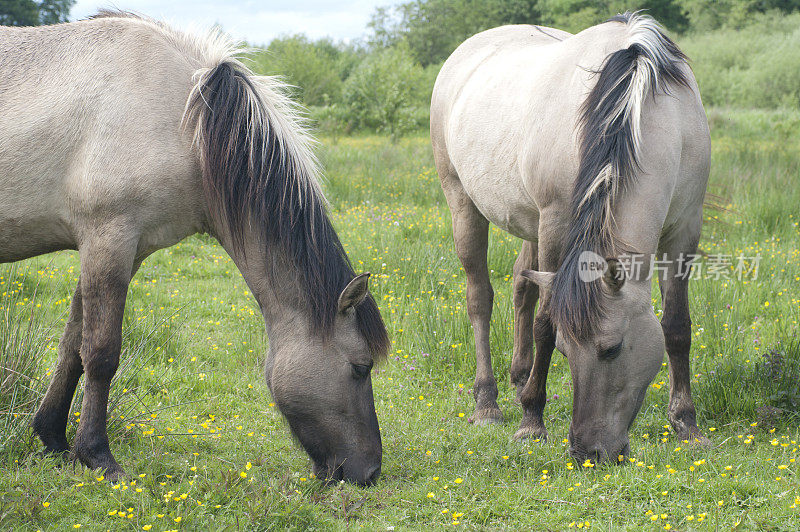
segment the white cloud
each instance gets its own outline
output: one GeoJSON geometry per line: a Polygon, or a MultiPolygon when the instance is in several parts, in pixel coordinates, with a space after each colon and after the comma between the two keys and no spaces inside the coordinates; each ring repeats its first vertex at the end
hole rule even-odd
{"type": "Polygon", "coordinates": [[[178,27],[207,27],[218,23],[235,38],[242,39],[254,44],[263,44],[280,35],[303,33],[312,38],[328,37],[350,41],[365,35],[370,17],[377,6],[394,4],[399,0],[351,0],[347,1],[301,0],[294,2],[269,0],[265,1],[241,0],[222,2],[182,0],[169,1],[147,0],[120,0],[114,1],[78,0],[71,13],[73,19],[85,18],[103,7],[111,7],[138,12],[155,18],[165,20],[178,27]]]}

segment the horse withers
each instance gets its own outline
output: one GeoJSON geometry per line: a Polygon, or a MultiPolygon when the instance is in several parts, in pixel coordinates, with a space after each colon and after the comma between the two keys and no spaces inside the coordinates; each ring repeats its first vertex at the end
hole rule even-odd
{"type": "Polygon", "coordinates": [[[269,342],[265,374],[275,401],[320,476],[370,485],[380,474],[382,449],[370,378],[373,361],[385,355],[390,343],[375,301],[368,293],[368,274],[356,276],[326,213],[326,203],[318,184],[318,167],[296,107],[286,96],[285,86],[273,78],[255,76],[237,58],[236,45],[220,34],[190,35],[151,20],[119,12],[105,12],[91,20],[37,28],[0,28],[0,227],[0,262],[14,261],[62,249],[79,249],[81,269],[52,380],[32,424],[48,452],[69,452],[65,431],[71,401],[81,375],[85,373],[85,393],[71,454],[91,468],[104,468],[109,479],[124,474],[110,451],[106,428],[107,404],[111,380],[119,364],[122,319],[129,281],[147,255],[200,231],[213,234],[232,257],[262,310],[269,342]]]}
{"type": "Polygon", "coordinates": [[[569,433],[570,451],[577,459],[615,460],[629,451],[628,431],[640,408],[648,386],[660,368],[665,348],[669,358],[670,382],[669,418],[680,439],[708,441],[698,431],[690,388],[689,354],[691,341],[686,258],[695,253],[700,237],[703,203],[709,171],[710,134],[698,89],[685,57],[651,17],[627,13],[574,35],[555,29],[524,25],[500,27],[480,33],[463,43],[445,63],[437,79],[431,103],[431,136],[437,169],[451,211],[456,250],[466,272],[468,313],[474,330],[477,364],[474,392],[477,406],[471,420],[480,424],[502,421],[490,356],[489,329],[493,295],[487,265],[488,227],[491,222],[525,241],[514,267],[515,335],[511,379],[523,408],[523,421],[514,438],[547,438],[542,413],[546,402],[545,383],[554,347],[567,356],[573,381],[573,417],[569,433]],[[664,313],[659,324],[651,303],[651,274],[655,255],[668,266],[660,281],[664,313]],[[589,263],[601,265],[593,272],[584,270],[589,263]],[[640,267],[626,269],[637,258],[640,267]]]}

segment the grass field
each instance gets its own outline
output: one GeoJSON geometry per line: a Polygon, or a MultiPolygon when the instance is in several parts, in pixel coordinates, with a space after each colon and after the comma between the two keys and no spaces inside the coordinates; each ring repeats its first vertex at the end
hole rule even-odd
{"type": "MultiPolygon", "coordinates": [[[[375,487],[363,490],[345,483],[329,487],[312,478],[308,458],[292,440],[271,400],[259,367],[267,342],[257,307],[231,260],[213,240],[199,235],[147,259],[131,286],[126,317],[123,364],[112,393],[111,447],[131,478],[112,485],[97,473],[40,456],[26,426],[54,366],[55,348],[78,274],[77,253],[59,253],[0,268],[0,360],[5,367],[0,382],[0,529],[61,530],[74,528],[112,530],[321,529],[420,530],[441,528],[642,530],[800,530],[800,428],[800,349],[797,338],[800,315],[800,174],[800,113],[714,109],[708,113],[713,129],[711,192],[719,209],[709,209],[701,247],[707,254],[761,256],[757,279],[699,280],[692,285],[694,391],[701,426],[715,446],[701,449],[676,440],[667,424],[668,379],[665,366],[652,385],[631,435],[630,464],[582,468],[568,457],[566,440],[571,412],[570,378],[565,358],[556,355],[549,379],[550,402],[544,414],[551,438],[548,443],[510,441],[522,415],[507,380],[512,348],[511,270],[520,242],[493,228],[489,261],[496,293],[492,329],[494,363],[506,424],[477,429],[466,422],[474,406],[470,391],[475,359],[464,299],[465,279],[453,249],[449,216],[424,133],[393,145],[383,137],[343,138],[321,147],[335,224],[357,270],[373,272],[371,285],[393,340],[392,356],[374,372],[375,401],[384,444],[383,475],[375,487]]],[[[80,401],[74,402],[70,438],[79,419],[80,401]]]]}

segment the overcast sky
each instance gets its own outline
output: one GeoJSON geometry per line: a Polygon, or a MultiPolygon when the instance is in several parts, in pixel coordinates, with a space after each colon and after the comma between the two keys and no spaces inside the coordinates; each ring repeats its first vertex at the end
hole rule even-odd
{"type": "Polygon", "coordinates": [[[114,7],[137,12],[167,21],[176,26],[183,28],[195,26],[208,27],[218,23],[235,38],[245,40],[252,44],[265,44],[275,37],[288,34],[304,33],[313,39],[328,36],[338,40],[352,40],[363,36],[367,30],[366,26],[375,7],[396,4],[400,0],[243,0],[221,1],[197,0],[78,0],[71,11],[72,19],[78,19],[88,17],[102,7],[114,7]]]}

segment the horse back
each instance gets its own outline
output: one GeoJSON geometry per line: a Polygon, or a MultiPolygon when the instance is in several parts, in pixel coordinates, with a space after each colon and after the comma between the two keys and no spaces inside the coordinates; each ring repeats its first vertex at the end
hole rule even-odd
{"type": "MultiPolygon", "coordinates": [[[[580,162],[580,109],[597,80],[597,73],[610,53],[625,47],[625,25],[608,22],[574,35],[547,28],[544,34],[531,26],[507,26],[481,33],[468,40],[447,60],[437,81],[432,101],[431,132],[434,148],[445,152],[467,194],[490,221],[524,239],[537,240],[539,227],[527,224],[527,219],[549,218],[562,230],[570,209],[570,201],[580,162]]],[[[693,180],[704,188],[705,180],[698,178],[703,146],[707,145],[707,128],[696,85],[687,66],[689,86],[674,87],[671,95],[647,98],[642,115],[643,144],[649,148],[642,161],[648,175],[666,160],[673,167],[669,175],[659,175],[655,186],[662,197],[658,200],[679,215],[681,205],[671,205],[673,193],[689,190],[679,180],[693,180]]],[[[679,202],[694,199],[697,195],[686,193],[679,202]]]]}
{"type": "Polygon", "coordinates": [[[16,260],[54,250],[79,248],[84,237],[107,223],[124,224],[141,237],[144,247],[161,247],[161,241],[177,241],[202,227],[202,208],[198,164],[190,140],[181,130],[181,119],[199,59],[172,43],[155,28],[128,19],[102,19],[36,28],[0,28],[0,185],[6,193],[0,199],[0,261],[16,260]]]}

